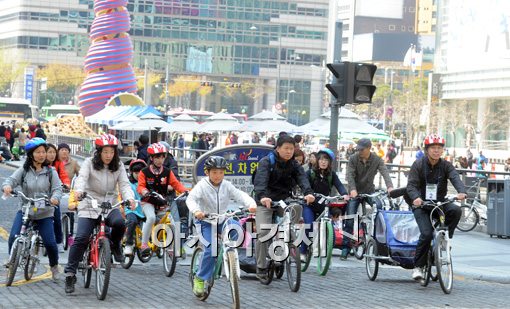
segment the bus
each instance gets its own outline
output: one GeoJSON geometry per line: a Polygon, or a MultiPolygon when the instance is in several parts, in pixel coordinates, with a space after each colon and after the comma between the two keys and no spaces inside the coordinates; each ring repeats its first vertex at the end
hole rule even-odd
{"type": "Polygon", "coordinates": [[[73,115],[80,114],[80,110],[79,110],[78,106],[74,105],[60,104],[54,104],[54,105],[42,107],[42,111],[41,116],[42,117],[49,121],[56,119],[58,115],[67,115],[71,114],[73,115]]]}
{"type": "MultiPolygon", "coordinates": [[[[209,117],[215,114],[215,113],[207,111],[185,110],[172,110],[174,111],[169,111],[167,115],[172,117],[174,118],[182,114],[186,114],[194,118],[198,123],[202,123],[209,117]]],[[[242,123],[243,122],[247,121],[248,118],[246,114],[235,113],[233,114],[228,114],[231,116],[237,119],[237,121],[242,123]]]]}
{"type": "Polygon", "coordinates": [[[31,105],[31,102],[25,99],[15,98],[0,98],[0,121],[5,122],[10,122],[23,121],[30,118],[33,118],[33,116],[37,111],[37,107],[31,105]]]}

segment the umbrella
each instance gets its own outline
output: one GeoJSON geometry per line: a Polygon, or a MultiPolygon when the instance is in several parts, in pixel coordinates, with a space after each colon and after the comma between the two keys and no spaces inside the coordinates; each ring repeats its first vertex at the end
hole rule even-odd
{"type": "Polygon", "coordinates": [[[111,127],[111,129],[118,130],[126,130],[141,131],[150,130],[158,128],[167,128],[170,124],[162,120],[158,119],[140,119],[139,121],[129,122],[123,122],[111,127]]]}
{"type": "Polygon", "coordinates": [[[283,116],[279,115],[279,114],[268,111],[263,111],[261,112],[256,114],[250,117],[249,116],[249,120],[286,120],[283,116]]]}
{"type": "Polygon", "coordinates": [[[168,132],[194,132],[199,131],[200,125],[195,120],[195,119],[190,116],[186,114],[182,114],[178,116],[177,116],[172,123],[171,123],[166,127],[161,129],[159,133],[168,132]]]}
{"type": "Polygon", "coordinates": [[[271,119],[263,120],[252,120],[250,116],[249,121],[247,121],[242,125],[241,129],[245,131],[258,132],[272,132],[281,131],[290,132],[296,129],[298,127],[288,122],[282,116],[282,120],[275,120],[271,119]]]}
{"type": "Polygon", "coordinates": [[[199,131],[206,132],[217,131],[219,132],[224,131],[235,131],[240,130],[241,124],[237,122],[236,118],[235,118],[228,114],[224,113],[218,113],[207,118],[203,124],[199,126],[199,131]]]}

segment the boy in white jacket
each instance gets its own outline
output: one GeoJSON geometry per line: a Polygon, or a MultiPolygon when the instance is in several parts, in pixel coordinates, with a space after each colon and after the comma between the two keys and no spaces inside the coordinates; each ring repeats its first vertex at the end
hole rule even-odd
{"type": "MultiPolygon", "coordinates": [[[[200,231],[204,240],[211,244],[212,236],[217,234],[212,232],[212,225],[208,222],[202,221],[207,213],[216,213],[221,214],[226,211],[230,198],[248,207],[251,213],[256,211],[256,202],[246,193],[236,188],[228,181],[223,181],[227,164],[227,162],[223,157],[215,156],[210,156],[205,163],[205,167],[207,178],[203,178],[191,191],[186,201],[187,206],[197,220],[196,222],[198,231],[200,231]]],[[[204,281],[210,279],[213,275],[216,257],[212,256],[212,246],[210,245],[205,248],[200,265],[195,277],[193,287],[193,292],[199,297],[203,295],[204,291],[204,281]]],[[[218,233],[221,233],[222,224],[218,224],[218,233]]],[[[232,220],[231,224],[240,224],[236,221],[232,220]]]]}

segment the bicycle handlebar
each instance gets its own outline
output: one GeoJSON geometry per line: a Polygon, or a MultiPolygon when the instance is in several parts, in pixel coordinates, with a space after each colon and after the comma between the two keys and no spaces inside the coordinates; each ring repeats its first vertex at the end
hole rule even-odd
{"type": "Polygon", "coordinates": [[[328,202],[344,200],[344,197],[342,195],[330,196],[324,195],[320,193],[314,193],[315,196],[319,198],[322,198],[328,201],[328,202]]]}
{"type": "Polygon", "coordinates": [[[212,221],[217,219],[221,219],[234,217],[244,215],[248,212],[246,209],[238,209],[240,210],[232,211],[228,211],[222,214],[214,213],[206,213],[204,217],[204,220],[207,221],[212,221]]]}
{"type": "Polygon", "coordinates": [[[353,198],[357,199],[370,198],[374,198],[379,197],[383,195],[388,195],[388,192],[386,191],[380,190],[370,194],[359,194],[355,197],[353,198]]]}
{"type": "Polygon", "coordinates": [[[426,200],[428,201],[424,201],[420,207],[426,209],[432,209],[437,208],[450,203],[458,200],[457,197],[446,197],[445,201],[437,201],[437,202],[426,200]]]}
{"type": "Polygon", "coordinates": [[[107,202],[97,203],[97,200],[93,199],[92,197],[88,196],[86,192],[83,192],[83,193],[80,199],[77,199],[80,201],[84,199],[87,199],[91,201],[96,201],[95,205],[93,202],[92,207],[93,208],[100,208],[104,210],[113,209],[122,206],[126,206],[130,205],[130,201],[128,200],[123,200],[113,205],[109,202],[107,202]]]}

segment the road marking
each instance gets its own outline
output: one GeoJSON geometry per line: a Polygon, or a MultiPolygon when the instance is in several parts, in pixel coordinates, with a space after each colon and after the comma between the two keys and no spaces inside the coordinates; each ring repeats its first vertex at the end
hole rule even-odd
{"type": "Polygon", "coordinates": [[[0,228],[0,237],[7,241],[8,240],[9,234],[6,230],[1,227],[0,228]]]}
{"type": "MultiPolygon", "coordinates": [[[[24,279],[19,280],[12,283],[11,286],[19,286],[30,283],[34,283],[40,281],[48,279],[52,277],[52,274],[48,266],[47,268],[47,272],[43,274],[32,278],[31,280],[27,281],[24,279]]],[[[6,284],[0,284],[0,287],[6,287],[6,284]]]]}

